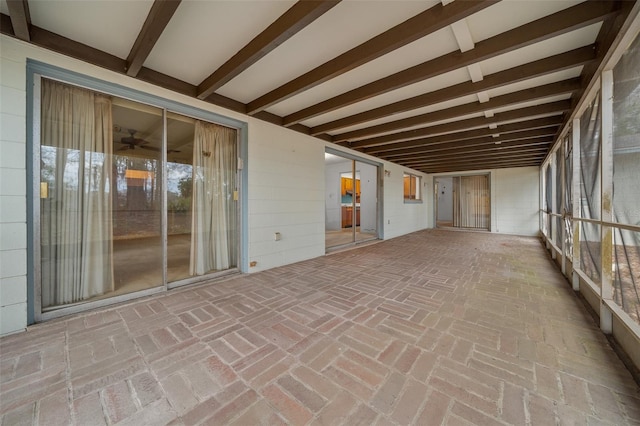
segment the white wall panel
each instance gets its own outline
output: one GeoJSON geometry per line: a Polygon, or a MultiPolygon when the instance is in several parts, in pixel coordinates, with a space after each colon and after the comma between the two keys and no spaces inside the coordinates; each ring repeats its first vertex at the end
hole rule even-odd
{"type": "Polygon", "coordinates": [[[496,169],[493,175],[495,183],[495,203],[494,216],[496,216],[496,232],[510,234],[534,236],[538,234],[539,224],[538,220],[539,206],[539,169],[535,167],[525,167],[527,168],[496,169]]]}
{"type": "Polygon", "coordinates": [[[18,60],[8,59],[7,55],[10,51],[3,42],[0,48],[1,59],[0,64],[0,335],[24,329],[27,321],[26,312],[26,261],[27,257],[26,212],[26,91],[26,59],[18,60]]]}

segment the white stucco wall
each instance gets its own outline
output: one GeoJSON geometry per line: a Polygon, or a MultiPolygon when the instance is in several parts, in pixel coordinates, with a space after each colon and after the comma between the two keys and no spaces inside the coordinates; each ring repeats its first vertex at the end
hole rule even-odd
{"type": "Polygon", "coordinates": [[[499,233],[534,236],[538,234],[539,228],[539,167],[527,167],[526,168],[496,169],[493,174],[495,201],[493,210],[496,221],[495,231],[499,233]]]}
{"type": "MultiPolygon", "coordinates": [[[[327,143],[311,137],[240,114],[119,74],[4,36],[0,35],[0,324],[0,335],[25,329],[27,321],[27,274],[26,147],[26,64],[28,58],[232,118],[248,122],[248,260],[257,262],[247,272],[255,272],[323,255],[325,251],[324,233],[325,221],[325,189],[324,154],[327,143]],[[281,232],[281,241],[275,241],[275,232],[281,232]]],[[[382,166],[392,174],[385,178],[382,199],[384,206],[384,227],[380,232],[386,239],[430,227],[431,205],[430,194],[422,204],[404,204],[402,194],[402,174],[405,168],[385,162],[382,166]]],[[[430,179],[425,176],[423,191],[430,186],[430,179]]]]}

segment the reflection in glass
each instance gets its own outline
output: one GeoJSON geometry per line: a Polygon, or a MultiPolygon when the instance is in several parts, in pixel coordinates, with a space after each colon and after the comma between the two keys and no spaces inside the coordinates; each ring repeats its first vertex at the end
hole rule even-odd
{"type": "Polygon", "coordinates": [[[237,243],[238,239],[236,186],[237,154],[237,135],[235,130],[214,124],[204,122],[169,112],[167,123],[168,155],[167,171],[168,229],[168,281],[171,282],[216,271],[226,270],[237,266],[237,243]]]}
{"type": "Polygon", "coordinates": [[[40,170],[41,176],[41,215],[40,222],[42,305],[44,309],[130,292],[162,284],[162,257],[160,231],[160,156],[162,121],[161,110],[44,79],[42,85],[40,170]]]}
{"type": "Polygon", "coordinates": [[[336,155],[325,153],[325,176],[326,182],[325,217],[325,246],[329,248],[377,238],[377,167],[336,155]]]}

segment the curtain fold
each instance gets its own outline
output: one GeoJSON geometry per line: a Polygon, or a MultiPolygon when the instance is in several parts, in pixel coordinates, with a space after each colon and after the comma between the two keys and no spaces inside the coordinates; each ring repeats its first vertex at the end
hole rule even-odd
{"type": "Polygon", "coordinates": [[[236,130],[196,120],[193,155],[193,196],[190,268],[190,275],[201,275],[216,270],[224,270],[237,265],[236,259],[237,247],[237,221],[234,194],[236,187],[236,130]]]}
{"type": "Polygon", "coordinates": [[[488,180],[487,176],[464,176],[460,178],[460,227],[470,228],[489,229],[489,195],[488,180]]]}
{"type": "Polygon", "coordinates": [[[41,128],[42,181],[48,185],[48,197],[42,200],[41,221],[42,261],[42,307],[46,307],[78,302],[114,290],[113,269],[111,173],[112,167],[112,129],[111,102],[108,97],[86,90],[43,79],[42,89],[41,128]]]}

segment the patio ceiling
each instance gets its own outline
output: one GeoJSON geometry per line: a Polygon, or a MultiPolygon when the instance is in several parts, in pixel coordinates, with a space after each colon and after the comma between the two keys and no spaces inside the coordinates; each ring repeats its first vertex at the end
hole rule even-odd
{"type": "Polygon", "coordinates": [[[540,165],[586,89],[636,1],[446,1],[293,1],[289,0],[231,1],[115,1],[1,0],[1,33],[242,113],[427,173],[540,165]]]}

